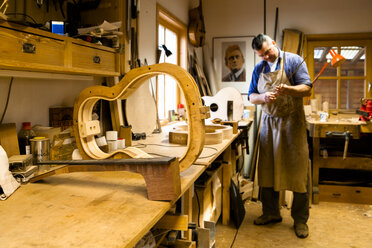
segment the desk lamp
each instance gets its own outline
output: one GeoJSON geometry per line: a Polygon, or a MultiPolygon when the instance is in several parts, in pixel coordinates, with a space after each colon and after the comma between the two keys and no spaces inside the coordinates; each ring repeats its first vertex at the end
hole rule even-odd
{"type": "MultiPolygon", "coordinates": [[[[346,60],[342,55],[338,54],[332,49],[331,49],[329,53],[330,53],[332,57],[331,62],[332,67],[337,67],[344,63],[346,60]]],[[[327,59],[327,61],[319,72],[316,76],[312,82],[314,84],[315,82],[323,72],[330,62],[327,59]]]]}
{"type": "Polygon", "coordinates": [[[157,51],[157,63],[159,63],[162,51],[161,49],[163,49],[166,56],[167,57],[168,57],[173,54],[172,53],[164,44],[160,46],[159,47],[157,51]]]}
{"type": "MultiPolygon", "coordinates": [[[[332,57],[331,62],[331,66],[333,67],[337,67],[344,63],[346,60],[342,55],[338,54],[332,49],[328,52],[330,53],[332,57]]],[[[319,77],[323,72],[330,62],[328,59],[327,61],[316,76],[312,82],[313,86],[316,81],[317,81],[319,77]]],[[[306,100],[306,103],[309,104],[310,97],[309,96],[306,100]]]]}

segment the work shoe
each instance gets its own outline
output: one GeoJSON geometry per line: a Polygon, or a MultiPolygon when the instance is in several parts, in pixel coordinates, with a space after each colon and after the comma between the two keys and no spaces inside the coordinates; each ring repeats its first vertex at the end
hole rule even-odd
{"type": "Polygon", "coordinates": [[[263,215],[261,215],[261,216],[254,220],[254,224],[257,225],[266,225],[272,223],[277,223],[282,221],[282,217],[280,216],[263,215]]]}
{"type": "Polygon", "coordinates": [[[302,239],[307,237],[309,233],[308,227],[306,223],[298,223],[294,225],[294,227],[295,233],[298,238],[302,238],[302,239]]]}

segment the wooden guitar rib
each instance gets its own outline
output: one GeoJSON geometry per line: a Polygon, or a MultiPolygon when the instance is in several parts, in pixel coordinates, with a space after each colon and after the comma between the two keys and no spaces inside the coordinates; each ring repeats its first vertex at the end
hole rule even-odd
{"type": "Polygon", "coordinates": [[[85,89],[81,92],[75,102],[74,107],[73,119],[74,123],[73,127],[76,137],[76,142],[83,159],[129,158],[137,157],[146,158],[152,157],[141,150],[133,148],[120,150],[110,153],[103,152],[97,145],[95,141],[94,135],[100,133],[99,123],[91,118],[92,114],[92,110],[96,102],[101,99],[109,101],[113,101],[119,99],[125,99],[129,96],[143,83],[147,80],[155,76],[162,74],[167,74],[175,78],[179,85],[185,96],[187,113],[187,118],[189,122],[187,149],[184,155],[179,160],[180,171],[184,171],[195,161],[202,151],[204,144],[205,126],[204,119],[208,118],[209,112],[208,107],[203,106],[197,85],[191,75],[181,67],[171,64],[163,63],[137,68],[129,71],[119,83],[111,87],[99,86],[92,86],[85,89]]]}

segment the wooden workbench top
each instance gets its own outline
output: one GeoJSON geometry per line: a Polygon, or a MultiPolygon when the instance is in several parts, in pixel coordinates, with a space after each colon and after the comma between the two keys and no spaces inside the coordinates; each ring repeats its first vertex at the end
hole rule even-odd
{"type": "MultiPolygon", "coordinates": [[[[145,182],[141,175],[129,172],[82,172],[53,176],[36,183],[32,183],[22,186],[10,197],[5,201],[0,202],[0,243],[2,247],[84,247],[133,247],[170,208],[173,203],[158,201],[151,201],[147,199],[145,182]]],[[[181,190],[183,194],[201,174],[205,170],[204,166],[193,165],[181,174],[181,190]]]]}
{"type": "MultiPolygon", "coordinates": [[[[188,147],[176,144],[169,144],[169,131],[178,125],[182,125],[186,123],[183,122],[179,122],[163,127],[162,133],[158,134],[152,134],[148,136],[145,140],[134,141],[133,144],[134,145],[153,156],[169,156],[182,157],[188,147]]],[[[208,166],[231,144],[237,137],[239,133],[233,135],[230,139],[224,139],[221,144],[209,145],[205,145],[203,150],[199,157],[194,163],[195,164],[203,165],[208,166]]],[[[243,124],[248,126],[252,121],[248,121],[243,124]]]]}

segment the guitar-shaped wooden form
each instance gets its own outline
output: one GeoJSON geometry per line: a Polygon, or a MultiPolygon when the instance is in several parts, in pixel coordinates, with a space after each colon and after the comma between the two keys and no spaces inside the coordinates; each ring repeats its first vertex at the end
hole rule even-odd
{"type": "Polygon", "coordinates": [[[226,87],[217,92],[217,94],[213,96],[203,96],[202,98],[204,101],[204,105],[210,107],[210,120],[218,118],[224,121],[229,120],[228,115],[232,109],[232,116],[231,120],[236,121],[241,120],[244,110],[244,102],[242,98],[241,94],[236,88],[232,87],[226,87]],[[232,102],[231,110],[229,110],[229,102],[232,102]]]}
{"type": "MultiPolygon", "coordinates": [[[[179,196],[180,190],[180,176],[179,172],[185,170],[193,164],[200,154],[204,146],[205,126],[204,119],[209,118],[208,107],[203,106],[197,85],[191,75],[185,69],[173,64],[164,63],[137,68],[130,71],[123,77],[119,83],[111,87],[99,86],[92,86],[85,89],[81,92],[75,101],[73,117],[73,127],[76,139],[76,143],[83,160],[79,160],[69,163],[69,161],[59,161],[59,164],[67,164],[67,166],[37,176],[31,180],[36,181],[48,176],[63,173],[89,171],[119,171],[123,170],[141,173],[145,179],[147,186],[148,196],[150,200],[174,200],[179,196]],[[162,74],[166,74],[172,76],[178,83],[185,96],[187,118],[189,122],[187,146],[185,154],[180,158],[154,158],[145,152],[135,147],[129,147],[109,153],[102,151],[98,146],[95,140],[95,136],[101,133],[99,120],[92,120],[92,110],[97,101],[101,99],[111,101],[128,98],[131,94],[145,82],[153,77],[162,74]]],[[[57,161],[47,161],[52,163],[57,161]]]]}
{"type": "Polygon", "coordinates": [[[189,18],[190,20],[188,28],[188,34],[189,40],[192,45],[196,47],[200,47],[204,45],[205,41],[205,32],[206,34],[204,20],[202,12],[202,0],[200,0],[200,3],[198,7],[190,10],[189,13],[189,18]]]}

